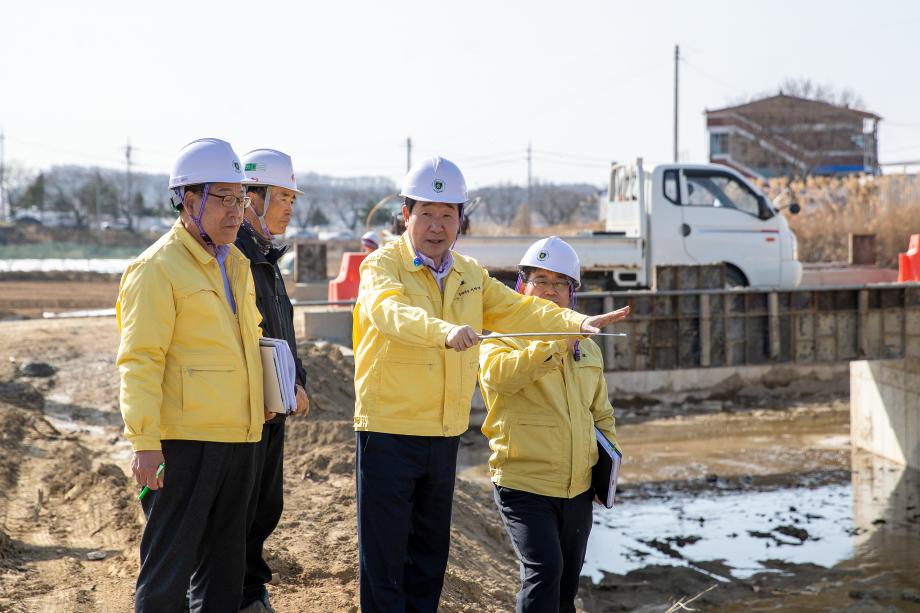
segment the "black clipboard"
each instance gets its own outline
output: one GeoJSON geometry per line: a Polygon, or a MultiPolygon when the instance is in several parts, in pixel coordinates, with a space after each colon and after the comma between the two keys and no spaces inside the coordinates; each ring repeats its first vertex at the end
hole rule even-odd
{"type": "Polygon", "coordinates": [[[592,485],[595,495],[606,508],[612,508],[614,504],[617,481],[622,458],[622,454],[595,425],[595,434],[598,450],[598,460],[592,470],[592,485]]]}

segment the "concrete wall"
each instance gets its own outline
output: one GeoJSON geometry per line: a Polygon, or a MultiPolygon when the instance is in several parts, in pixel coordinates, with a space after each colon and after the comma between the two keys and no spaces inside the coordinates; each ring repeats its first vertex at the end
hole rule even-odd
{"type": "Polygon", "coordinates": [[[881,361],[853,361],[850,366],[851,412],[851,439],[854,446],[912,468],[920,469],[920,359],[910,358],[901,360],[881,361]]]}

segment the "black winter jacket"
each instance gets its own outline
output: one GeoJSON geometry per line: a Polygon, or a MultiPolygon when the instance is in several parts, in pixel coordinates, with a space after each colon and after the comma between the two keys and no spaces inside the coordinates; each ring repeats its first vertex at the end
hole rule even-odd
{"type": "MultiPolygon", "coordinates": [[[[273,338],[286,339],[294,356],[297,371],[296,376],[297,383],[306,388],[306,372],[298,356],[293,321],[293,307],[287,294],[283,279],[277,262],[284,253],[283,249],[270,248],[267,254],[263,254],[261,246],[251,227],[244,223],[239,230],[235,244],[250,261],[252,274],[256,291],[256,302],[263,319],[260,325],[264,336],[273,338]]],[[[283,414],[270,421],[284,419],[283,414]]]]}

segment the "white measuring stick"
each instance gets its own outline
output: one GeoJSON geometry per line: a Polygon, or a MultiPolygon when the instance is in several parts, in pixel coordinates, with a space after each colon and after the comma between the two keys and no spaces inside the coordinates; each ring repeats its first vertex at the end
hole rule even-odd
{"type": "Polygon", "coordinates": [[[479,336],[480,340],[499,338],[522,337],[566,336],[581,336],[585,337],[600,336],[625,337],[628,335],[624,333],[595,333],[593,334],[581,332],[528,332],[524,333],[495,333],[479,336]]]}

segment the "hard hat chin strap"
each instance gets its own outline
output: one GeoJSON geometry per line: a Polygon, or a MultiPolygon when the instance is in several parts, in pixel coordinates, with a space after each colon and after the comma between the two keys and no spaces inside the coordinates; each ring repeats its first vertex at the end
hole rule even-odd
{"type": "MultiPolygon", "coordinates": [[[[203,191],[199,208],[197,215],[189,215],[192,219],[196,226],[200,236],[207,246],[216,249],[214,242],[204,229],[201,223],[201,221],[209,193],[210,184],[206,183],[203,191]]],[[[183,202],[184,202],[185,189],[182,190],[183,202]]]]}
{"type": "Polygon", "coordinates": [[[458,231],[456,236],[451,246],[451,250],[453,249],[462,232],[464,219],[464,203],[458,204],[459,222],[458,231]]]}
{"type": "Polygon", "coordinates": [[[273,236],[269,229],[265,220],[269,207],[271,196],[271,186],[266,186],[263,201],[262,213],[260,215],[256,210],[256,214],[265,239],[272,240],[273,236]]]}

